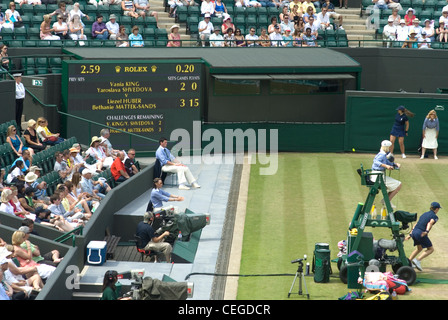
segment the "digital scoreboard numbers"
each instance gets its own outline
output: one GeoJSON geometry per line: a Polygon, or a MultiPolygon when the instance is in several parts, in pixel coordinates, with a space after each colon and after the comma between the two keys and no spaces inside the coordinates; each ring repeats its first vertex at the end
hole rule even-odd
{"type": "MultiPolygon", "coordinates": [[[[100,123],[112,127],[113,141],[114,147],[126,147],[129,143],[129,137],[123,131],[140,135],[149,138],[157,140],[162,136],[169,138],[172,131],[179,128],[185,129],[191,133],[193,122],[201,119],[202,88],[201,84],[202,74],[202,63],[172,63],[123,61],[67,61],[63,71],[63,82],[66,88],[63,97],[66,112],[73,115],[100,123]]],[[[80,125],[84,126],[88,124],[68,118],[66,126],[68,136],[83,136],[87,134],[83,129],[80,133],[80,125]]],[[[143,139],[132,138],[132,146],[138,151],[147,151],[149,146],[152,150],[155,146],[143,139]]],[[[91,134],[99,136],[99,130],[96,131],[91,134]]]]}

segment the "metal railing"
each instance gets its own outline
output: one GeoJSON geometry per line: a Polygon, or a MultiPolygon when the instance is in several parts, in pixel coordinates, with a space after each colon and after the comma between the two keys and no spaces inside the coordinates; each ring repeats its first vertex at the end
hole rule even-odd
{"type": "Polygon", "coordinates": [[[79,226],[71,231],[67,232],[53,240],[53,241],[63,243],[68,240],[71,239],[72,239],[72,246],[75,247],[76,243],[76,235],[82,235],[83,231],[83,226],[79,226]]]}

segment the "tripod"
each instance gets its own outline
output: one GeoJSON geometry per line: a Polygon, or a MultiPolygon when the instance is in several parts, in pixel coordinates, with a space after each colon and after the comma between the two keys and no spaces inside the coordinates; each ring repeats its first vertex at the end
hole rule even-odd
{"type": "Polygon", "coordinates": [[[303,263],[302,261],[298,261],[299,263],[299,265],[293,281],[290,289],[288,295],[288,299],[292,293],[293,288],[295,284],[297,278],[299,277],[299,290],[297,294],[299,295],[303,295],[302,288],[302,282],[304,283],[307,297],[309,300],[310,296],[311,295],[309,295],[306,283],[305,276],[303,273],[303,263]]]}

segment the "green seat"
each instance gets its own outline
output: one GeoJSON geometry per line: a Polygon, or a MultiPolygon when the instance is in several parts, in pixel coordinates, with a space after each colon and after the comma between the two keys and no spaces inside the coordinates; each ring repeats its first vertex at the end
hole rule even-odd
{"type": "Polygon", "coordinates": [[[7,41],[15,39],[14,38],[14,30],[11,28],[2,28],[0,32],[0,34],[2,38],[3,41],[7,41]]]}
{"type": "Polygon", "coordinates": [[[149,28],[150,27],[157,28],[157,22],[155,18],[155,17],[150,16],[146,16],[144,19],[144,25],[149,28]]]}
{"type": "Polygon", "coordinates": [[[33,6],[34,15],[37,15],[42,16],[47,13],[47,6],[44,4],[37,4],[33,6]]]}

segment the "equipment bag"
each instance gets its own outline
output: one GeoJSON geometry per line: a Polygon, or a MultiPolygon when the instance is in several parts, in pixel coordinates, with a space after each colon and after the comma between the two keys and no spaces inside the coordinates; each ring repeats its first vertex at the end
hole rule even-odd
{"type": "Polygon", "coordinates": [[[330,250],[324,249],[316,249],[314,255],[313,261],[314,267],[314,281],[317,283],[328,283],[331,272],[330,257],[330,250]]]}

